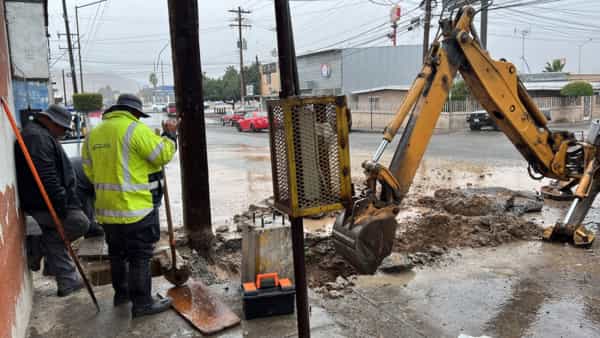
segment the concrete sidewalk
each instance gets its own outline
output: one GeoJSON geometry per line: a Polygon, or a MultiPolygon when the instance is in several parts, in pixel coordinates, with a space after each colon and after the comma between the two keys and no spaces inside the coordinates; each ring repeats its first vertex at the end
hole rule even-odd
{"type": "MultiPolygon", "coordinates": [[[[153,316],[144,317],[132,320],[130,314],[130,305],[115,308],[112,304],[113,293],[111,285],[94,287],[102,312],[97,312],[86,291],[82,290],[74,295],[63,298],[56,297],[53,281],[36,273],[34,277],[35,296],[28,337],[33,338],[63,338],[70,337],[101,338],[134,337],[162,337],[178,338],[203,337],[200,333],[173,310],[153,316]]],[[[248,321],[242,320],[241,324],[211,337],[296,337],[296,319],[294,315],[287,315],[248,321]]],[[[313,305],[311,311],[311,328],[312,336],[325,338],[346,337],[324,309],[313,305]]],[[[239,317],[243,318],[242,303],[238,284],[230,285],[211,285],[211,290],[221,298],[239,317]]],[[[171,286],[162,277],[153,278],[153,293],[171,286]]],[[[310,303],[315,304],[315,295],[312,293],[310,303]]]]}

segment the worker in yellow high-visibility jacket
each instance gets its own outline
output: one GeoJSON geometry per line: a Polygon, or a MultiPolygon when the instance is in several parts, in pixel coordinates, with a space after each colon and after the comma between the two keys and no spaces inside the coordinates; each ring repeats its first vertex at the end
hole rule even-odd
{"type": "Polygon", "coordinates": [[[136,317],[162,312],[169,308],[171,300],[167,298],[161,300],[153,299],[151,295],[151,280],[150,261],[152,257],[154,244],[160,238],[158,209],[162,196],[162,166],[168,163],[176,152],[176,137],[177,123],[172,120],[163,123],[163,135],[158,137],[146,124],[140,122],[139,118],[150,116],[143,112],[141,100],[132,94],[122,94],[115,105],[104,112],[102,123],[90,131],[82,148],[82,158],[84,171],[94,186],[96,195],[95,206],[96,218],[105,230],[111,266],[112,284],[115,292],[113,305],[117,306],[132,301],[132,316],[136,317]]]}

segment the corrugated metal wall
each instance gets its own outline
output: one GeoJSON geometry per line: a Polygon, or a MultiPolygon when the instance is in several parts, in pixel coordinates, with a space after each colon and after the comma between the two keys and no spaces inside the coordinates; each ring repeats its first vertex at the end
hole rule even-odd
{"type": "Polygon", "coordinates": [[[385,47],[374,47],[354,49],[347,49],[343,50],[343,93],[347,95],[354,91],[371,89],[376,87],[410,85],[422,67],[422,47],[419,45],[409,45],[411,46],[385,47]]]}
{"type": "Polygon", "coordinates": [[[297,60],[298,73],[301,91],[306,94],[313,95],[329,95],[341,93],[342,87],[342,54],[341,50],[332,50],[324,52],[299,56],[297,60]],[[322,73],[322,67],[329,67],[329,75],[322,73]]]}

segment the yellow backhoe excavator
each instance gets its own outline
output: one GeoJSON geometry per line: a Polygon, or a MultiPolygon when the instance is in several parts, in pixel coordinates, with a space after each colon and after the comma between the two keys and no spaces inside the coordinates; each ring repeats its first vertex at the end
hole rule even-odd
{"type": "Polygon", "coordinates": [[[390,124],[384,130],[382,142],[371,160],[364,163],[367,189],[359,196],[354,198],[354,204],[338,217],[333,229],[333,236],[336,249],[361,273],[373,273],[385,257],[391,253],[397,225],[395,218],[399,210],[399,205],[407,193],[426,149],[456,76],[459,71],[473,95],[486,110],[499,128],[509,139],[528,162],[528,172],[533,179],[551,178],[564,182],[567,188],[576,187],[575,197],[563,220],[544,232],[544,238],[567,237],[577,245],[590,245],[594,239],[594,234],[583,226],[582,222],[600,188],[599,170],[600,122],[593,122],[585,141],[578,141],[572,132],[549,130],[545,115],[539,110],[519,79],[515,65],[505,60],[495,60],[482,48],[472,21],[477,12],[473,7],[465,6],[457,12],[456,16],[442,19],[436,38],[431,47],[422,69],[390,124]],[[408,117],[400,141],[388,168],[379,163],[385,150],[408,117]]]}

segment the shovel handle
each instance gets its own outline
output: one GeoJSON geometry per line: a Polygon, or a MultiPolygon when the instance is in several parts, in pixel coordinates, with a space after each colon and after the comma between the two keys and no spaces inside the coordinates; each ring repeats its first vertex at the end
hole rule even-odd
{"type": "Polygon", "coordinates": [[[163,173],[163,178],[164,182],[163,186],[164,190],[164,198],[165,206],[167,221],[169,238],[169,242],[171,251],[172,261],[172,269],[175,270],[176,268],[176,252],[174,235],[174,231],[173,227],[171,210],[169,194],[167,179],[166,170],[164,166],[162,167],[163,173]]]}

